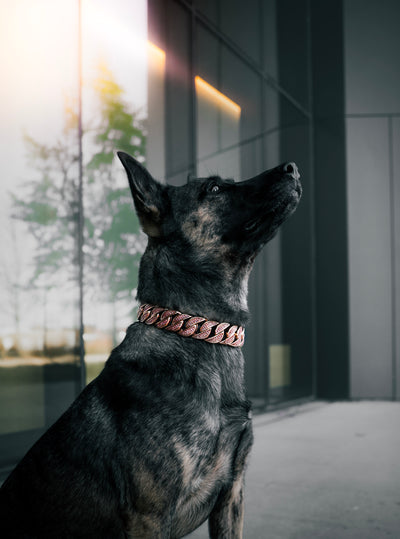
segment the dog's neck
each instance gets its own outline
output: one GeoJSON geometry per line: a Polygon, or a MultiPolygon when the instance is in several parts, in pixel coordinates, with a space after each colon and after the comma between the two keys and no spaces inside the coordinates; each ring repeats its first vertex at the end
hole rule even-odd
{"type": "Polygon", "coordinates": [[[249,317],[247,302],[247,285],[249,269],[244,267],[239,267],[230,271],[221,271],[217,264],[209,263],[202,261],[194,265],[186,260],[184,255],[178,259],[172,256],[168,249],[161,245],[149,243],[140,263],[138,290],[137,297],[140,302],[156,305],[212,320],[219,320],[242,326],[246,324],[249,317]]]}

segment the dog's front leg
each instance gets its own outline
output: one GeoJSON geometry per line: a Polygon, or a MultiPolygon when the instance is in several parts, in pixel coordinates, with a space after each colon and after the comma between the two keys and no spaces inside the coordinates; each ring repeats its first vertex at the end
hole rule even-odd
{"type": "Polygon", "coordinates": [[[232,482],[225,487],[220,493],[216,503],[209,517],[209,533],[211,539],[242,539],[243,533],[244,501],[244,479],[247,461],[253,441],[253,435],[249,412],[249,419],[239,438],[237,445],[233,462],[232,477],[232,482]]]}
{"type": "Polygon", "coordinates": [[[244,511],[243,488],[243,473],[234,483],[231,488],[221,492],[214,508],[209,517],[209,534],[211,539],[242,539],[243,533],[243,519],[244,511]]]}

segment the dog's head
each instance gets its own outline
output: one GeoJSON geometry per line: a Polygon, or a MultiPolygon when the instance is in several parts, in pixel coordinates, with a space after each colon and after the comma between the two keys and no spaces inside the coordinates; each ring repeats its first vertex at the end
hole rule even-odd
{"type": "Polygon", "coordinates": [[[224,180],[217,176],[195,179],[180,187],[163,185],[157,182],[141,164],[126,153],[117,152],[126,170],[136,209],[143,229],[149,237],[158,242],[166,242],[177,247],[177,252],[184,253],[189,251],[199,259],[221,257],[236,263],[247,263],[276,233],[278,228],[294,211],[301,197],[302,189],[299,180],[300,176],[295,163],[287,163],[267,171],[251,179],[237,183],[232,180],[224,180]]]}

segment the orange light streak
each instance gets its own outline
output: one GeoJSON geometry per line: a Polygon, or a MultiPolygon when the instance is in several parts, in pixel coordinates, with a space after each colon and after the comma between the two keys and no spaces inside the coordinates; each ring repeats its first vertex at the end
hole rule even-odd
{"type": "Polygon", "coordinates": [[[165,64],[166,55],[164,51],[151,42],[149,40],[148,42],[148,50],[154,59],[157,59],[160,64],[165,64]]]}
{"type": "Polygon", "coordinates": [[[239,118],[241,114],[241,107],[237,104],[204,80],[200,77],[196,75],[195,80],[196,91],[200,94],[201,92],[206,97],[215,103],[224,108],[228,110],[235,116],[239,118]]]}

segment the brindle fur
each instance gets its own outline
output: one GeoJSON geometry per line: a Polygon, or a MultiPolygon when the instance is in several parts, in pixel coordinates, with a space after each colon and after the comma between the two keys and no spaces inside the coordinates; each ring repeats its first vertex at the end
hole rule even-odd
{"type": "MultiPolygon", "coordinates": [[[[245,396],[243,373],[244,362],[241,350],[187,338],[140,323],[135,323],[128,328],[125,339],[111,354],[101,375],[85,388],[72,405],[32,448],[17,466],[0,490],[0,524],[2,538],[58,539],[181,538],[209,519],[210,538],[237,539],[242,538],[243,516],[243,477],[252,441],[250,405],[245,396]]],[[[140,302],[155,304],[210,319],[244,325],[248,319],[247,302],[247,281],[255,256],[297,206],[301,192],[296,165],[278,167],[246,182],[236,183],[215,177],[197,180],[180,187],[160,185],[136,160],[120,152],[120,158],[127,172],[136,210],[149,240],[140,264],[138,298],[140,302]]]]}

